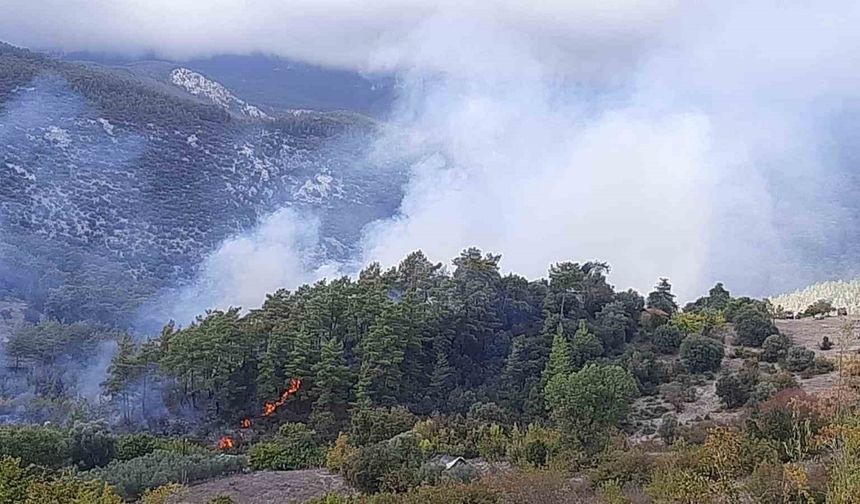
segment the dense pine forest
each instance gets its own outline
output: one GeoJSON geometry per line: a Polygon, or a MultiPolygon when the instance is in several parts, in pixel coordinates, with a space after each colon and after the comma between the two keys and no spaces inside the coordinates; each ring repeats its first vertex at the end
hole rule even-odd
{"type": "Polygon", "coordinates": [[[96,323],[46,321],[22,326],[3,346],[8,369],[2,407],[7,425],[0,430],[0,502],[182,502],[183,485],[248,471],[324,468],[340,476],[351,491],[318,496],[317,504],[412,502],[465,503],[645,502],[668,503],[743,502],[860,502],[860,426],[856,398],[860,361],[848,350],[858,340],[847,317],[838,337],[818,342],[823,355],[794,342],[778,328],[785,311],[766,300],[734,297],[719,283],[705,296],[680,308],[667,279],[658,279],[652,292],[617,291],[608,283],[609,265],[599,262],[553,264],[546,278],[532,280],[499,271],[500,256],[468,248],[447,267],[415,251],[390,270],[373,263],[358,274],[271,293],[259,309],[210,311],[185,328],[169,322],[160,334],[144,340],[96,323]],[[106,373],[86,381],[95,353],[109,356],[106,373]],[[832,377],[835,385],[812,395],[805,390],[819,377],[832,377]],[[53,491],[78,500],[50,500],[53,491]],[[698,411],[712,396],[713,408],[698,411]],[[88,386],[99,390],[85,399],[88,386]]]}

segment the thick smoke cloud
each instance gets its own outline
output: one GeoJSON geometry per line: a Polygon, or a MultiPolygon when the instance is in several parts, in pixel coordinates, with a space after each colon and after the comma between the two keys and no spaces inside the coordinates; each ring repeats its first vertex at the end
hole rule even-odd
{"type": "MultiPolygon", "coordinates": [[[[531,275],[541,275],[550,261],[600,259],[611,262],[615,284],[647,289],[658,275],[669,275],[686,298],[719,279],[749,294],[768,294],[825,276],[855,273],[847,264],[857,237],[845,230],[857,215],[851,204],[848,166],[855,157],[848,132],[856,119],[860,76],[860,7],[851,2],[712,2],[576,1],[540,2],[488,1],[469,6],[447,1],[240,1],[196,2],[188,0],[133,2],[7,0],[0,9],[0,36],[28,46],[153,53],[174,58],[257,51],[327,65],[398,74],[402,96],[375,154],[384,158],[417,159],[399,215],[366,228],[362,259],[393,263],[410,250],[423,247],[434,259],[445,260],[469,244],[504,253],[503,267],[531,275]],[[823,267],[810,266],[810,258],[829,258],[823,267]]],[[[263,292],[279,286],[271,278],[309,279],[321,273],[300,255],[264,254],[255,264],[269,259],[295,265],[290,274],[241,278],[228,267],[254,253],[228,243],[204,267],[203,282],[255,286],[235,299],[239,305],[259,304],[263,292]]],[[[266,244],[272,232],[281,250],[294,251],[295,221],[283,227],[262,225],[255,240],[266,244]]]]}
{"type": "Polygon", "coordinates": [[[371,0],[359,3],[352,0],[130,0],[119,2],[108,0],[5,0],[0,6],[0,34],[6,41],[33,47],[125,53],[150,53],[169,58],[186,58],[219,54],[267,53],[329,65],[369,70],[394,69],[419,60],[447,71],[449,62],[445,56],[414,45],[414,34],[426,29],[426,21],[444,17],[456,23],[498,25],[524,34],[541,46],[544,53],[571,68],[606,70],[608,61],[631,62],[644,41],[656,35],[663,24],[674,16],[677,1],[614,0],[607,2],[556,0],[541,2],[522,2],[515,0],[494,0],[466,3],[453,0],[371,0]]]}
{"type": "Polygon", "coordinates": [[[172,319],[181,324],[188,323],[208,309],[225,309],[231,307],[253,308],[259,306],[267,293],[271,293],[281,288],[295,288],[301,284],[337,274],[337,265],[326,264],[320,259],[318,223],[315,219],[301,215],[287,208],[265,217],[253,231],[228,238],[200,265],[200,272],[195,281],[188,285],[163,294],[154,304],[143,309],[137,325],[139,330],[155,332],[168,320],[172,319]]]}

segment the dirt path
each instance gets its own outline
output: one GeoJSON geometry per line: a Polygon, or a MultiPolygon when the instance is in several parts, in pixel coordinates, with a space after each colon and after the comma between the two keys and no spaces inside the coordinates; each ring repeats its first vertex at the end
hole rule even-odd
{"type": "Polygon", "coordinates": [[[219,495],[227,495],[239,504],[296,504],[334,492],[346,494],[352,493],[340,476],[321,469],[276,472],[272,471],[261,471],[234,475],[191,486],[178,498],[171,500],[172,504],[202,504],[219,495]]]}

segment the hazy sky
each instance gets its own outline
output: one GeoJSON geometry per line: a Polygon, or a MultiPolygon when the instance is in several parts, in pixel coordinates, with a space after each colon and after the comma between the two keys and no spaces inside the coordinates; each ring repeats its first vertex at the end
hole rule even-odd
{"type": "MultiPolygon", "coordinates": [[[[553,1],[535,2],[487,0],[466,7],[460,1],[378,1],[4,0],[0,5],[0,39],[31,47],[155,54],[170,58],[260,52],[353,69],[396,72],[402,85],[397,106],[375,155],[388,158],[406,154],[417,160],[399,215],[365,229],[364,259],[394,263],[411,250],[422,247],[432,258],[445,261],[470,244],[503,254],[503,267],[532,276],[542,275],[550,262],[568,259],[610,261],[616,286],[646,289],[661,275],[670,276],[683,297],[693,297],[718,279],[747,293],[768,294],[823,276],[856,273],[849,246],[855,242],[853,194],[843,182],[852,173],[850,137],[860,86],[860,3],[845,1],[553,1]],[[827,267],[810,268],[808,255],[830,255],[827,267]]],[[[252,238],[278,244],[260,233],[292,235],[305,219],[292,216],[267,220],[252,238]]],[[[219,253],[236,253],[235,238],[208,262],[217,267],[219,253]]],[[[289,272],[283,282],[306,277],[289,272]]]]}

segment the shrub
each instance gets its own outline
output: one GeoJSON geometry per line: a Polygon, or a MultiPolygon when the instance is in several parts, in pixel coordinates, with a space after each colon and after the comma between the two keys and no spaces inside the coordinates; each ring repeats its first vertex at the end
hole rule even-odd
{"type": "Polygon", "coordinates": [[[116,450],[116,438],[108,431],[105,422],[84,422],[75,424],[69,432],[69,441],[71,462],[82,469],[89,469],[104,466],[114,458],[116,450]]]}
{"type": "Polygon", "coordinates": [[[171,452],[181,455],[190,455],[194,454],[207,456],[213,454],[213,450],[209,446],[205,446],[196,441],[184,438],[178,439],[170,439],[159,443],[158,450],[171,452]]]}
{"type": "Polygon", "coordinates": [[[751,399],[756,402],[760,403],[768,400],[777,393],[787,389],[795,388],[799,385],[793,374],[786,371],[780,371],[764,380],[759,383],[753,392],[751,399]]]}
{"type": "Polygon", "coordinates": [[[395,407],[393,408],[361,408],[353,413],[351,421],[350,439],[358,446],[368,445],[389,439],[396,435],[410,430],[418,419],[405,407],[395,407]]]}
{"type": "Polygon", "coordinates": [[[691,383],[677,381],[670,383],[661,385],[659,389],[662,396],[679,411],[683,410],[684,403],[696,402],[696,389],[691,383]]]}
{"type": "Polygon", "coordinates": [[[661,439],[668,445],[673,444],[678,434],[678,428],[679,424],[676,415],[670,412],[667,412],[662,416],[660,425],[657,432],[661,439]]]}
{"type": "Polygon", "coordinates": [[[822,340],[819,344],[819,349],[823,350],[821,351],[826,351],[832,349],[833,345],[831,341],[828,336],[823,336],[822,340]]]}
{"type": "Polygon", "coordinates": [[[789,338],[780,334],[775,334],[767,337],[762,344],[761,359],[767,362],[778,362],[786,356],[788,350],[791,345],[789,338]]]}
{"type": "Polygon", "coordinates": [[[314,442],[314,431],[310,430],[306,425],[298,423],[286,423],[281,425],[274,440],[255,444],[249,451],[249,459],[251,467],[257,470],[291,470],[318,467],[323,463],[325,456],[324,450],[314,442]]]}
{"type": "Polygon", "coordinates": [[[659,385],[670,380],[671,378],[672,369],[663,361],[659,359],[653,352],[633,350],[632,352],[627,352],[621,361],[629,372],[637,379],[640,391],[644,394],[652,394],[656,393],[659,385]]]}
{"type": "Polygon", "coordinates": [[[140,504],[167,504],[170,498],[180,493],[184,488],[183,486],[175,483],[170,483],[153,489],[149,489],[144,492],[140,501],[140,504]]]}
{"type": "Polygon", "coordinates": [[[683,364],[690,372],[699,373],[718,370],[724,356],[724,349],[722,344],[710,338],[699,336],[688,336],[682,343],[680,349],[680,357],[683,364]]]}
{"type": "Polygon", "coordinates": [[[468,419],[483,423],[488,423],[507,424],[510,419],[510,413],[494,402],[490,402],[484,403],[480,402],[472,405],[469,410],[467,415],[468,419]]]}
{"type": "Polygon", "coordinates": [[[351,497],[334,494],[329,494],[323,497],[310,500],[305,504],[495,504],[500,502],[496,492],[485,484],[481,483],[450,483],[437,486],[426,486],[402,493],[385,493],[364,497],[351,497]]]}
{"type": "Polygon", "coordinates": [[[672,354],[677,352],[684,338],[684,334],[675,324],[665,324],[656,329],[652,338],[652,343],[657,351],[664,354],[672,354]]]}
{"type": "Polygon", "coordinates": [[[27,426],[25,427],[0,427],[0,457],[8,456],[20,459],[23,465],[34,464],[51,468],[57,468],[67,464],[70,456],[68,437],[61,431],[53,428],[27,426]]]}
{"type": "Polygon", "coordinates": [[[809,452],[813,447],[813,439],[820,432],[826,421],[821,408],[816,399],[799,389],[788,389],[778,393],[773,397],[761,405],[749,423],[749,432],[754,437],[770,441],[780,450],[780,456],[784,462],[792,460],[797,452],[809,452]]]}
{"type": "Polygon", "coordinates": [[[511,462],[523,467],[540,467],[548,464],[559,451],[561,444],[561,432],[543,427],[537,424],[531,424],[524,431],[516,427],[511,431],[507,457],[511,462]]]}
{"type": "Polygon", "coordinates": [[[786,356],[784,365],[787,370],[794,372],[800,372],[805,370],[813,365],[815,358],[815,354],[813,351],[801,346],[792,346],[789,350],[786,356]]]}
{"type": "Polygon", "coordinates": [[[381,490],[388,491],[404,491],[418,484],[420,479],[419,472],[423,459],[416,435],[405,434],[400,437],[359,448],[357,452],[346,460],[341,471],[346,481],[361,491],[367,493],[373,493],[381,490]]]}
{"type": "Polygon", "coordinates": [[[823,356],[819,356],[814,359],[813,368],[815,374],[825,374],[834,371],[836,367],[835,363],[829,359],[823,356]]]}
{"type": "Polygon", "coordinates": [[[731,408],[736,408],[744,405],[750,398],[751,392],[735,374],[724,374],[716,382],[716,393],[722,400],[726,407],[731,408]]]}
{"type": "Polygon", "coordinates": [[[321,448],[314,446],[299,446],[286,444],[282,441],[266,441],[255,444],[251,447],[248,453],[250,466],[256,470],[292,470],[319,467],[324,462],[324,453],[321,448]]]}
{"type": "Polygon", "coordinates": [[[158,438],[147,433],[137,433],[133,434],[128,434],[119,436],[116,441],[116,458],[125,461],[151,453],[157,449],[161,448],[164,444],[158,438]]]}
{"type": "Polygon", "coordinates": [[[122,504],[122,500],[116,492],[104,483],[84,480],[77,477],[70,473],[61,473],[57,475],[52,475],[31,465],[25,467],[19,458],[3,457],[0,460],[0,504],[17,504],[25,502],[29,504],[79,503],[84,504],[122,504]]]}
{"type": "Polygon", "coordinates": [[[612,481],[622,484],[630,482],[640,484],[646,483],[654,466],[654,459],[640,449],[620,449],[609,452],[600,459],[597,465],[589,474],[589,478],[593,487],[598,487],[605,483],[612,481]]]}
{"type": "Polygon", "coordinates": [[[830,313],[834,309],[831,302],[823,299],[821,299],[811,304],[804,310],[803,315],[809,317],[813,317],[817,315],[825,315],[830,313]]]}
{"type": "Polygon", "coordinates": [[[761,311],[752,307],[746,307],[737,312],[734,318],[735,329],[737,334],[736,340],[736,344],[753,347],[760,347],[768,336],[779,333],[777,329],[761,311]]]}
{"type": "Polygon", "coordinates": [[[497,424],[491,424],[479,428],[477,448],[479,456],[490,461],[497,461],[503,459],[508,448],[509,440],[503,428],[497,424]]]}
{"type": "Polygon", "coordinates": [[[412,432],[418,435],[423,449],[426,453],[436,453],[467,457],[478,456],[477,446],[479,434],[479,429],[475,422],[464,419],[460,414],[452,416],[439,416],[417,422],[412,429],[412,432]]]}
{"type": "Polygon", "coordinates": [[[162,450],[158,450],[144,456],[127,461],[114,460],[105,467],[89,471],[84,473],[88,478],[100,480],[111,485],[126,499],[138,498],[145,490],[154,488],[171,483],[185,484],[221,475],[240,471],[247,465],[243,457],[224,455],[203,455],[197,454],[183,455],[162,450]]]}
{"type": "Polygon", "coordinates": [[[723,315],[720,311],[712,309],[704,309],[695,311],[676,314],[671,320],[670,325],[679,328],[684,335],[694,334],[709,335],[722,329],[725,325],[725,319],[723,315]]]}
{"type": "Polygon", "coordinates": [[[325,464],[326,468],[333,472],[341,472],[347,461],[357,453],[358,449],[354,447],[349,443],[349,437],[342,432],[337,438],[334,444],[326,453],[325,464]]]}
{"type": "Polygon", "coordinates": [[[230,496],[224,495],[219,495],[207,501],[207,504],[237,504],[230,496]]]}

